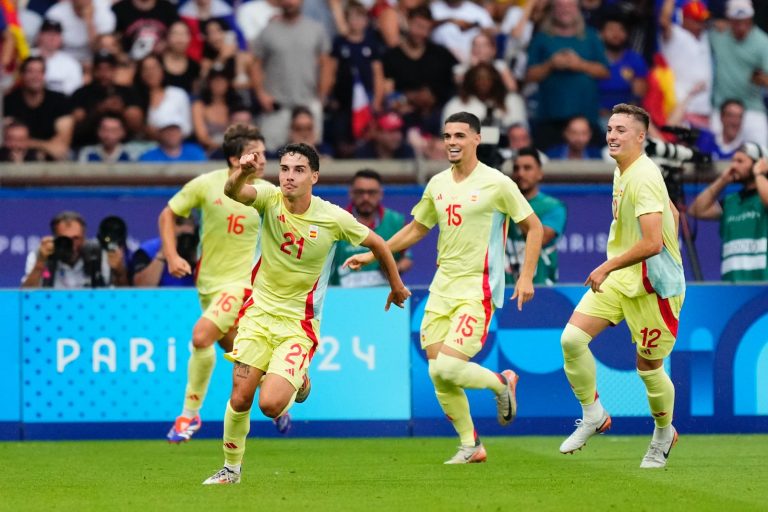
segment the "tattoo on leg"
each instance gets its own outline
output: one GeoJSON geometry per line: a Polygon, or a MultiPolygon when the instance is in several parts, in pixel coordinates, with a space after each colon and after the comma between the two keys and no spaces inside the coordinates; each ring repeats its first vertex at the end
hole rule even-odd
{"type": "Polygon", "coordinates": [[[251,368],[250,366],[240,362],[235,362],[235,377],[246,379],[248,376],[251,368]]]}

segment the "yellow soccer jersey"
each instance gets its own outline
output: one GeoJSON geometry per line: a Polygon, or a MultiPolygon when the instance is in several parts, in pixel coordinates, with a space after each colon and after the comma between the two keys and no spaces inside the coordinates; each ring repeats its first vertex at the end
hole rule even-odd
{"type": "Polygon", "coordinates": [[[369,228],[359,223],[349,212],[316,196],[312,196],[309,209],[301,215],[292,214],[286,209],[281,189],[269,186],[258,186],[256,200],[252,205],[261,215],[263,221],[260,248],[261,257],[257,263],[252,300],[254,308],[250,308],[246,314],[252,314],[255,308],[276,316],[301,320],[306,329],[313,318],[320,319],[323,302],[332,268],[337,242],[343,240],[357,247],[368,237],[369,228]]]}
{"type": "Polygon", "coordinates": [[[640,215],[656,212],[662,212],[662,226],[663,248],[661,253],[640,263],[613,272],[612,276],[620,285],[625,296],[633,297],[654,291],[664,298],[681,294],[684,290],[684,279],[681,256],[674,219],[669,203],[669,196],[661,172],[653,161],[643,153],[622,175],[617,167],[614,173],[612,210],[613,216],[607,246],[607,255],[609,259],[627,251],[642,238],[639,221],[640,215]]]}
{"type": "Polygon", "coordinates": [[[504,253],[509,217],[517,224],[533,213],[532,209],[513,181],[499,171],[479,162],[472,173],[460,183],[455,183],[450,168],[434,176],[429,182],[421,199],[412,210],[413,219],[429,228],[439,224],[438,253],[438,269],[430,287],[430,292],[449,298],[491,300],[496,307],[503,306],[504,278],[504,253]]]}
{"type": "MultiPolygon", "coordinates": [[[[169,200],[168,205],[175,214],[186,217],[190,215],[191,210],[197,208],[201,210],[201,231],[197,266],[195,270],[196,285],[200,294],[208,294],[228,285],[240,283],[245,288],[251,288],[250,279],[251,269],[254,263],[260,224],[259,214],[251,208],[227,197],[224,193],[224,187],[229,175],[228,169],[222,169],[204,174],[191,180],[169,200]]],[[[265,184],[275,188],[264,180],[256,180],[255,184],[265,184]]]]}

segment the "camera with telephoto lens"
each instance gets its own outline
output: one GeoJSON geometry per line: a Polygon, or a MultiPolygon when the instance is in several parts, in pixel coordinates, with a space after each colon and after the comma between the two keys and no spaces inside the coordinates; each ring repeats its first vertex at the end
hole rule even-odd
{"type": "Polygon", "coordinates": [[[100,246],[103,250],[110,251],[125,247],[127,238],[127,227],[125,221],[121,218],[117,216],[108,216],[103,219],[99,225],[97,236],[100,246]]]}
{"type": "Polygon", "coordinates": [[[50,258],[53,260],[68,263],[73,259],[74,253],[74,243],[72,238],[65,236],[58,236],[53,240],[54,249],[50,258]]]}
{"type": "Polygon", "coordinates": [[[199,241],[198,235],[195,233],[180,233],[176,239],[177,241],[176,246],[178,254],[185,260],[188,262],[191,268],[195,268],[197,261],[197,249],[199,241]]]}

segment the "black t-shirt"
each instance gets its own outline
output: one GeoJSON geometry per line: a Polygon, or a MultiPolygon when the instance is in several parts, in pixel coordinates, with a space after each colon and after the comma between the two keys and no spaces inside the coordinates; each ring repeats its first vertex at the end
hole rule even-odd
{"type": "Polygon", "coordinates": [[[57,119],[66,115],[70,115],[73,109],[71,100],[63,94],[46,89],[43,101],[40,105],[31,109],[25,102],[20,88],[16,88],[4,98],[4,115],[18,120],[28,125],[31,138],[41,140],[50,140],[55,134],[55,124],[57,119]]]}
{"type": "Polygon", "coordinates": [[[120,97],[126,107],[133,106],[140,106],[137,98],[133,90],[129,87],[118,85],[113,85],[105,87],[95,83],[91,83],[76,90],[71,97],[74,108],[82,108],[89,112],[97,107],[99,103],[112,96],[116,95],[120,97]]]}
{"type": "Polygon", "coordinates": [[[179,19],[176,7],[166,0],[158,0],[155,6],[147,11],[137,9],[130,0],[122,0],[111,6],[116,18],[116,32],[122,34],[122,44],[126,52],[130,52],[135,40],[141,35],[154,39],[154,43],[165,38],[168,27],[179,19]]]}
{"type": "Polygon", "coordinates": [[[458,62],[451,52],[442,46],[428,42],[424,53],[418,60],[411,59],[398,47],[388,50],[383,57],[384,75],[394,80],[395,90],[402,92],[415,89],[427,84],[441,105],[448,101],[455,93],[453,69],[458,62]]]}
{"type": "Polygon", "coordinates": [[[178,87],[184,89],[188,94],[192,94],[194,85],[200,75],[200,65],[192,59],[188,59],[188,64],[184,73],[176,75],[171,73],[166,69],[165,72],[167,83],[168,85],[178,87]]]}

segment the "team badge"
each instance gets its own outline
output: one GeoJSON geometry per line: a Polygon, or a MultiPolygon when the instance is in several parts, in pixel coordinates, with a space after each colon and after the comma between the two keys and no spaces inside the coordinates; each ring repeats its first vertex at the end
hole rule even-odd
{"type": "Polygon", "coordinates": [[[479,198],[480,192],[478,191],[472,191],[470,194],[470,201],[473,202],[477,202],[479,198]]]}
{"type": "Polygon", "coordinates": [[[316,239],[318,236],[319,230],[318,226],[314,225],[310,225],[309,228],[309,238],[312,239],[316,239]]]}

